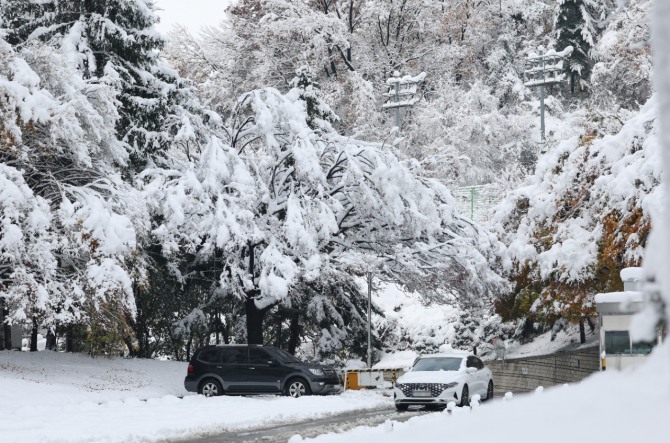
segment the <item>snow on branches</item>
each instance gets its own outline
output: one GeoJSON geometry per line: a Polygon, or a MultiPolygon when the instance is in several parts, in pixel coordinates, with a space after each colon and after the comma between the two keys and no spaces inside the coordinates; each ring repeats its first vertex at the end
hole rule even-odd
{"type": "Polygon", "coordinates": [[[565,317],[575,322],[594,313],[593,295],[598,292],[621,290],[622,284],[618,276],[622,267],[639,266],[650,228],[650,217],[658,208],[661,172],[660,152],[656,132],[656,102],[653,98],[615,134],[596,139],[590,135],[566,140],[539,160],[535,173],[524,186],[515,191],[498,207],[495,219],[496,230],[508,247],[505,256],[505,267],[517,284],[515,300],[509,300],[506,316],[528,315],[549,318],[565,317]],[[522,312],[511,312],[521,306],[522,312]]]}
{"type": "Polygon", "coordinates": [[[34,195],[23,179],[21,172],[0,162],[0,297],[4,297],[10,309],[10,320],[15,321],[33,320],[53,311],[52,293],[59,288],[56,277],[57,267],[56,249],[60,246],[58,240],[51,227],[52,215],[45,200],[34,195]]]}
{"type": "MultiPolygon", "coordinates": [[[[140,187],[146,194],[156,220],[161,220],[152,231],[166,251],[178,257],[180,251],[188,251],[202,261],[216,259],[221,264],[220,285],[240,301],[246,301],[248,322],[251,310],[262,316],[270,308],[280,303],[290,303],[291,289],[299,284],[322,285],[319,280],[333,274],[360,274],[374,266],[392,279],[418,282],[421,277],[444,275],[459,283],[463,294],[474,288],[472,297],[484,296],[504,284],[487,262],[498,245],[496,240],[475,226],[453,214],[454,202],[448,190],[436,181],[421,178],[385,146],[344,137],[322,128],[312,129],[307,122],[306,107],[298,92],[283,94],[273,88],[251,91],[239,98],[226,125],[225,139],[212,138],[199,160],[178,170],[147,169],[139,178],[140,187]]],[[[432,284],[439,285],[436,276],[432,284]]]]}
{"type": "Polygon", "coordinates": [[[143,216],[135,199],[138,195],[116,175],[115,167],[125,162],[127,155],[116,137],[114,125],[118,118],[116,93],[109,85],[88,83],[60,49],[34,41],[17,51],[0,38],[0,50],[9,62],[0,69],[0,107],[1,125],[0,154],[3,232],[1,236],[3,244],[0,295],[6,299],[11,321],[27,321],[50,329],[57,325],[88,321],[100,314],[105,306],[115,305],[113,316],[133,315],[135,310],[129,261],[137,248],[136,225],[142,230],[143,216]]]}

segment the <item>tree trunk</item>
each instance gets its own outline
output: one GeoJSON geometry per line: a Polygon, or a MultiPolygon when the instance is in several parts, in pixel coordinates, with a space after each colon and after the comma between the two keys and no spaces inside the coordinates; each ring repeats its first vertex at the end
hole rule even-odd
{"type": "MultiPolygon", "coordinates": [[[[245,305],[247,328],[247,344],[263,344],[263,322],[267,309],[258,309],[255,303],[255,300],[252,294],[248,294],[245,305]]],[[[256,291],[252,291],[254,294],[256,291]]]]}
{"type": "Polygon", "coordinates": [[[128,350],[128,354],[130,358],[140,357],[139,352],[136,351],[134,345],[134,341],[133,343],[132,337],[127,336],[123,336],[123,340],[128,350]]]}
{"type": "Polygon", "coordinates": [[[4,302],[4,298],[0,298],[0,350],[4,350],[6,349],[5,344],[5,329],[4,325],[5,317],[4,302]]]}
{"type": "Polygon", "coordinates": [[[586,320],[589,326],[591,334],[592,333],[595,331],[596,326],[592,318],[590,317],[586,317],[586,320]]]}
{"type": "MultiPolygon", "coordinates": [[[[12,349],[12,334],[11,327],[8,323],[3,325],[4,333],[4,341],[5,349],[10,350],[12,349]]],[[[7,313],[4,314],[7,315],[7,313]]]]}
{"type": "Polygon", "coordinates": [[[278,348],[282,348],[282,328],[284,317],[280,314],[282,313],[277,313],[276,317],[275,318],[276,322],[275,325],[276,330],[275,331],[275,335],[274,346],[278,348]]]}
{"type": "MultiPolygon", "coordinates": [[[[260,309],[256,306],[255,301],[256,296],[261,294],[259,289],[254,289],[246,292],[245,308],[247,328],[247,344],[263,344],[263,321],[268,308],[260,309]]],[[[248,260],[248,272],[251,277],[255,277],[255,245],[249,243],[247,248],[248,260]]]]}
{"type": "Polygon", "coordinates": [[[67,326],[66,335],[66,352],[75,352],[73,351],[74,339],[74,330],[73,325],[69,325],[67,326]]]}
{"type": "Polygon", "coordinates": [[[149,336],[148,331],[146,325],[145,318],[138,315],[137,318],[137,322],[134,323],[135,327],[134,329],[136,340],[137,349],[134,354],[140,358],[151,358],[152,352],[150,348],[149,341],[149,336]]]}
{"type": "Polygon", "coordinates": [[[222,326],[222,332],[223,340],[224,344],[229,344],[230,342],[231,330],[231,325],[232,321],[229,321],[233,318],[227,316],[226,319],[226,324],[222,326]]]}
{"type": "Polygon", "coordinates": [[[49,329],[47,333],[46,344],[46,349],[48,350],[55,351],[57,347],[57,342],[56,337],[55,330],[49,329]]]}
{"type": "Polygon", "coordinates": [[[38,330],[37,318],[33,316],[32,323],[31,337],[30,344],[30,352],[36,352],[37,350],[38,330]]]}
{"type": "Polygon", "coordinates": [[[579,324],[580,336],[580,343],[584,344],[586,340],[585,331],[585,321],[583,317],[580,320],[579,324]]]}
{"type": "Polygon", "coordinates": [[[294,356],[297,348],[300,344],[300,322],[299,324],[300,317],[300,313],[297,309],[292,313],[289,330],[288,352],[294,356]]]}

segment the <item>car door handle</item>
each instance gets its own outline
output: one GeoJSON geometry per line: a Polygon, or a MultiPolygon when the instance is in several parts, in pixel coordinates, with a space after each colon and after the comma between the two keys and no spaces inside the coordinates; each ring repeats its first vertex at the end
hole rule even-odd
{"type": "Polygon", "coordinates": [[[255,367],[251,367],[248,369],[252,370],[255,370],[255,367]]]}
{"type": "Polygon", "coordinates": [[[216,366],[217,369],[222,369],[222,366],[216,366]]]}

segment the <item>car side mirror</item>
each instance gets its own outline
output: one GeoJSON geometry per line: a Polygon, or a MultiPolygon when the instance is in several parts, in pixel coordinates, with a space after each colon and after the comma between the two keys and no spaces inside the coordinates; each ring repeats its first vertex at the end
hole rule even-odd
{"type": "Polygon", "coordinates": [[[466,372],[470,374],[473,373],[477,372],[477,368],[473,367],[467,367],[466,370],[466,372]]]}

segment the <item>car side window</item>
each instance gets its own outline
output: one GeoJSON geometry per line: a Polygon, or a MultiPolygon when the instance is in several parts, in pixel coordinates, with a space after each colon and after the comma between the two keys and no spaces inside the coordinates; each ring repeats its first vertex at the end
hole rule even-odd
{"type": "Polygon", "coordinates": [[[471,356],[470,356],[467,358],[466,367],[470,368],[471,367],[476,367],[474,360],[475,359],[471,356]]]}
{"type": "Polygon", "coordinates": [[[227,364],[242,364],[247,363],[246,352],[246,348],[236,347],[234,348],[227,348],[223,349],[221,353],[222,359],[222,363],[227,364]]]}
{"type": "Polygon", "coordinates": [[[265,350],[261,349],[253,348],[249,348],[249,362],[252,364],[267,364],[273,358],[265,350]]]}
{"type": "Polygon", "coordinates": [[[210,363],[212,364],[220,362],[220,355],[217,349],[206,349],[208,350],[201,351],[198,356],[198,360],[199,360],[205,363],[210,363]]]}

